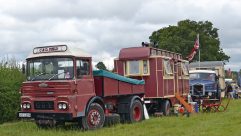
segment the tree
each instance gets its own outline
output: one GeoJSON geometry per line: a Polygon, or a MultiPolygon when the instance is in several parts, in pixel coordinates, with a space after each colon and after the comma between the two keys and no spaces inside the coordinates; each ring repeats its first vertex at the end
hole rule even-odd
{"type": "Polygon", "coordinates": [[[103,70],[107,70],[107,69],[104,63],[103,62],[99,62],[96,64],[96,68],[103,70]]]}
{"type": "MultiPolygon", "coordinates": [[[[175,52],[180,53],[184,56],[182,57],[187,57],[193,47],[197,34],[199,34],[200,52],[200,60],[203,61],[221,61],[228,62],[230,57],[228,56],[224,53],[222,48],[220,48],[220,43],[218,35],[218,29],[213,27],[212,23],[208,21],[203,22],[203,21],[196,22],[196,21],[187,20],[183,20],[178,22],[177,26],[171,26],[165,27],[153,32],[151,36],[149,37],[150,41],[157,44],[159,48],[175,52]]],[[[198,60],[198,55],[194,56],[194,60],[198,60]]]]}

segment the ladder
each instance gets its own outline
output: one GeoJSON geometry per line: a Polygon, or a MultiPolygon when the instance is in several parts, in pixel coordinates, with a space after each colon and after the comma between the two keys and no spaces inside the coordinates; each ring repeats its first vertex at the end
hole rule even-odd
{"type": "Polygon", "coordinates": [[[176,92],[175,96],[177,99],[185,108],[189,113],[193,112],[193,109],[191,105],[185,101],[185,99],[177,93],[176,92]]]}

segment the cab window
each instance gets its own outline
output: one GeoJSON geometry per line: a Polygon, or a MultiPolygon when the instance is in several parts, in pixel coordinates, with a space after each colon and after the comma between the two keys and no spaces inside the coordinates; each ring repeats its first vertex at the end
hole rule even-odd
{"type": "Polygon", "coordinates": [[[84,75],[89,75],[90,74],[90,70],[89,66],[90,68],[89,60],[77,60],[76,62],[77,74],[77,78],[80,78],[84,75]]]}

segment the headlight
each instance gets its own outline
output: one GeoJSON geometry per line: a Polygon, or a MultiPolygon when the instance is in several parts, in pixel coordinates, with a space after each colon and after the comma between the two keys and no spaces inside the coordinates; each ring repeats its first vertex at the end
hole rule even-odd
{"type": "Polygon", "coordinates": [[[26,103],[21,104],[21,108],[26,109],[30,109],[31,108],[31,104],[28,102],[24,102],[26,103]]]}
{"type": "Polygon", "coordinates": [[[64,108],[63,107],[62,103],[60,103],[59,102],[58,107],[60,110],[64,108]]]}
{"type": "Polygon", "coordinates": [[[64,103],[63,105],[63,109],[67,109],[67,104],[64,103]]]}
{"type": "Polygon", "coordinates": [[[208,95],[211,96],[212,96],[212,92],[209,92],[208,95]]]}
{"type": "Polygon", "coordinates": [[[30,103],[27,103],[26,106],[27,109],[30,109],[31,107],[30,103]]]}
{"type": "Polygon", "coordinates": [[[64,102],[60,102],[59,104],[58,102],[58,109],[60,110],[64,110],[68,109],[68,104],[64,102]]]}
{"type": "Polygon", "coordinates": [[[26,107],[26,103],[25,104],[24,102],[23,107],[25,110],[27,106],[26,107]]]}

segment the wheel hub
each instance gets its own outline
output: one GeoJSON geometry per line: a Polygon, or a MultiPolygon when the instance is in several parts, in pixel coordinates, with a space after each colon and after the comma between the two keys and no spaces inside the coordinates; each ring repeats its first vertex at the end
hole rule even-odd
{"type": "Polygon", "coordinates": [[[134,118],[137,122],[138,121],[141,119],[141,111],[139,107],[137,107],[139,106],[135,107],[133,112],[134,118]]]}
{"type": "Polygon", "coordinates": [[[91,110],[89,113],[89,115],[88,120],[90,121],[88,121],[90,125],[95,126],[96,126],[100,123],[101,117],[99,112],[95,110],[91,110]]]}

